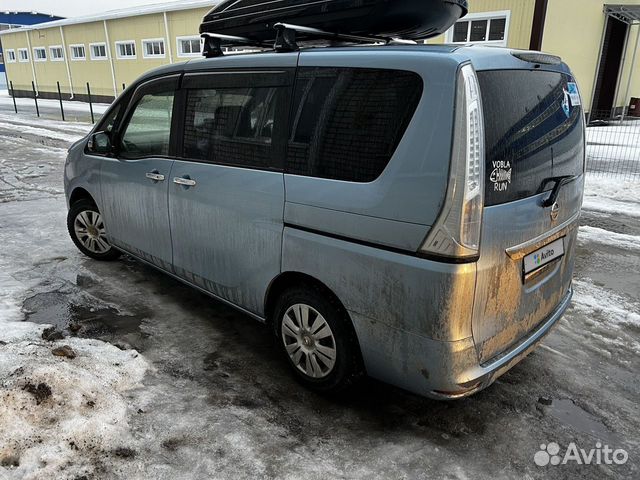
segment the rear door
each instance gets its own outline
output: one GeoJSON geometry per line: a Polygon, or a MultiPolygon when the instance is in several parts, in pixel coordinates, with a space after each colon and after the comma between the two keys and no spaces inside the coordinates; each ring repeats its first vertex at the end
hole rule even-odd
{"type": "Polygon", "coordinates": [[[572,279],[577,222],[582,200],[584,161],[584,117],[575,81],[569,74],[552,71],[528,70],[478,71],[484,109],[486,138],[486,177],[485,204],[473,318],[473,334],[481,363],[487,362],[522,339],[553,313],[567,296],[572,279]],[[558,184],[556,202],[548,202],[558,184]]]}
{"type": "Polygon", "coordinates": [[[192,283],[256,314],[261,315],[267,286],[280,273],[284,199],[283,163],[290,97],[294,68],[268,69],[236,70],[189,74],[184,77],[181,103],[185,105],[181,158],[174,162],[169,189],[169,211],[175,272],[192,283]]]}

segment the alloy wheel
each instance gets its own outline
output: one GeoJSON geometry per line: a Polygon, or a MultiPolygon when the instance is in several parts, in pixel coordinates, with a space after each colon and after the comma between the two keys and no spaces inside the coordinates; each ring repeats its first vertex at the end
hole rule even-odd
{"type": "Polygon", "coordinates": [[[311,306],[299,303],[288,308],[282,320],[282,340],[290,359],[297,369],[309,377],[316,379],[320,379],[329,375],[335,366],[337,354],[336,343],[333,333],[328,323],[322,315],[311,306]]]}
{"type": "Polygon", "coordinates": [[[108,251],[111,247],[106,238],[106,232],[103,220],[99,212],[88,210],[82,210],[76,217],[74,221],[74,231],[77,238],[86,249],[93,253],[102,254],[108,251]]]}

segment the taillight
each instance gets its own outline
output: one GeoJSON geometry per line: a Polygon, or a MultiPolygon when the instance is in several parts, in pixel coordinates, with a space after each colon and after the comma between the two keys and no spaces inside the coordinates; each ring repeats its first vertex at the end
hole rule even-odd
{"type": "Polygon", "coordinates": [[[438,219],[426,239],[420,250],[424,253],[464,260],[475,258],[479,255],[482,214],[484,203],[484,121],[479,86],[476,74],[471,65],[465,65],[460,70],[457,83],[455,119],[451,164],[446,201],[438,219]]]}

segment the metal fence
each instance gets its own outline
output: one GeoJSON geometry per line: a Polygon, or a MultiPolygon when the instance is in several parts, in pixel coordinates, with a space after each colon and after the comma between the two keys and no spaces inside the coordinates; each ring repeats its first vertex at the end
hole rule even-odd
{"type": "Polygon", "coordinates": [[[587,135],[587,174],[601,176],[613,176],[626,180],[640,181],[640,117],[630,115],[626,112],[620,116],[602,112],[592,112],[588,118],[587,135]]]}

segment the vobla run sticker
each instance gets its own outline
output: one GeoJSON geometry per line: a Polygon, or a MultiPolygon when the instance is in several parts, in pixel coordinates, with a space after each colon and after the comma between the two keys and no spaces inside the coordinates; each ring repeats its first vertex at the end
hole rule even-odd
{"type": "Polygon", "coordinates": [[[499,192],[507,191],[512,179],[512,168],[509,160],[501,160],[497,161],[492,161],[492,167],[493,169],[489,176],[489,180],[494,184],[494,191],[499,192]]]}

